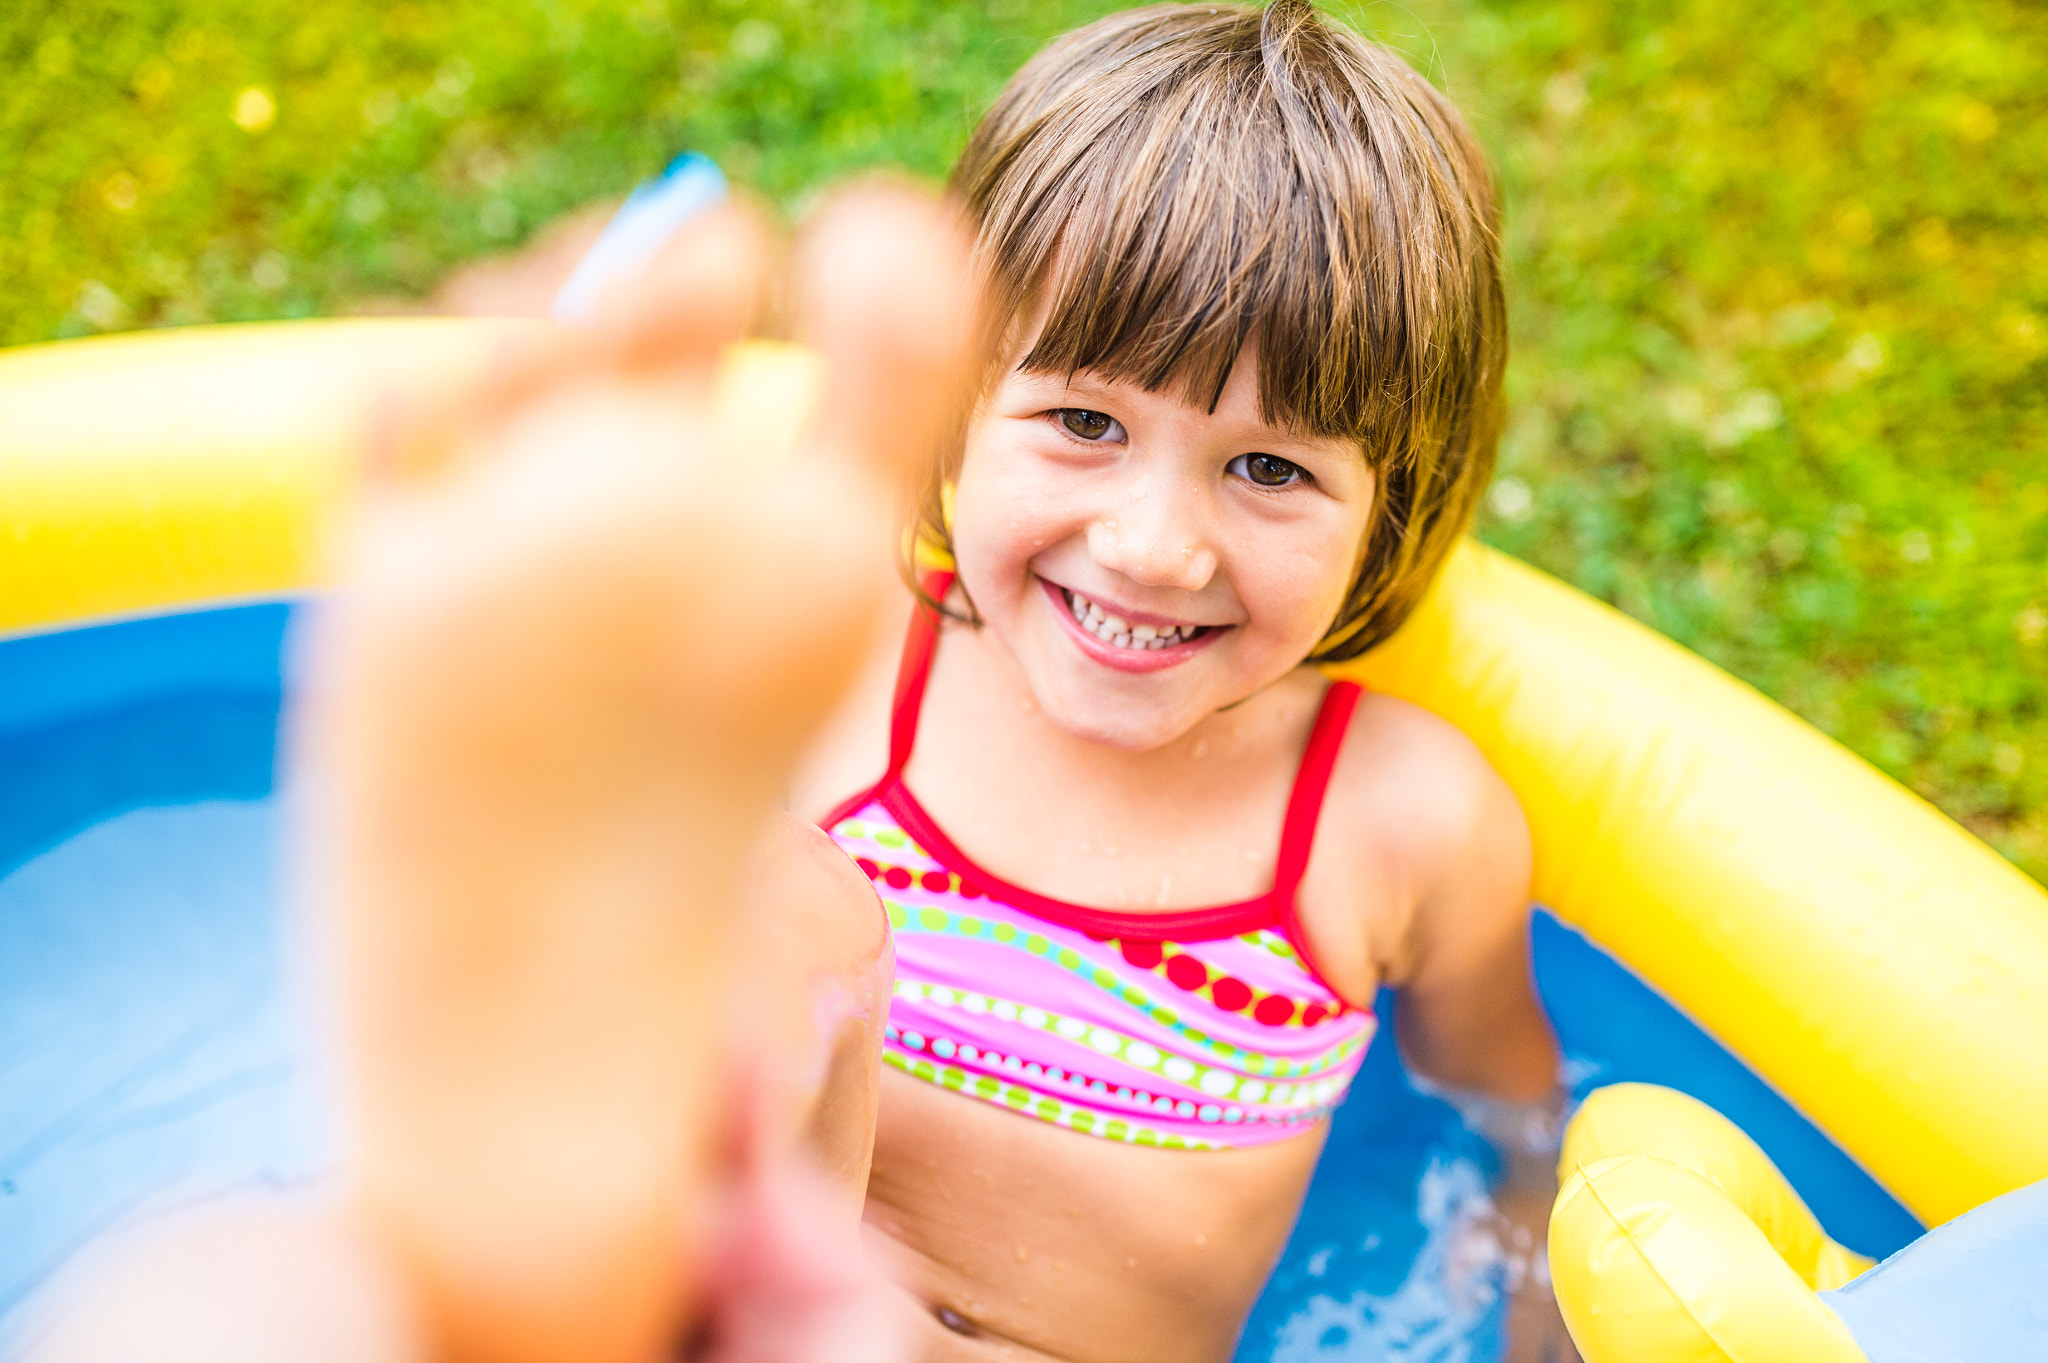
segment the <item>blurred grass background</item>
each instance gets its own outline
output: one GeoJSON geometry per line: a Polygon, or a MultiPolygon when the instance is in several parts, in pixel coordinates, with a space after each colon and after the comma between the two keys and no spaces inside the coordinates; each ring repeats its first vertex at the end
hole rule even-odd
{"type": "MultiPolygon", "coordinates": [[[[1332,8],[1403,50],[1468,109],[1505,184],[1515,335],[1512,425],[1481,527],[1486,539],[1580,585],[1752,681],[1947,810],[2039,879],[2048,880],[2048,13],[2031,1],[1835,0],[1807,7],[1741,0],[1419,0],[1332,8]]],[[[422,296],[458,264],[515,247],[568,208],[625,190],[683,148],[700,149],[795,213],[833,176],[885,161],[937,178],[1004,77],[1050,34],[1113,7],[1091,0],[473,0],[9,0],[0,16],[0,345],[148,326],[346,313],[378,300],[422,296]]]]}

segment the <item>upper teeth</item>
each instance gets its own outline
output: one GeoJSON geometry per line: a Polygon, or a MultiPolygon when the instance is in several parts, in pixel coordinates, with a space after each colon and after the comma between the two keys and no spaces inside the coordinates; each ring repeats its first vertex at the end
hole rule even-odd
{"type": "Polygon", "coordinates": [[[1076,592],[1069,590],[1066,594],[1067,603],[1076,621],[1085,629],[1115,647],[1138,649],[1159,649],[1191,639],[1203,628],[1197,625],[1156,626],[1143,624],[1133,625],[1118,616],[1104,611],[1100,606],[1076,592]]]}

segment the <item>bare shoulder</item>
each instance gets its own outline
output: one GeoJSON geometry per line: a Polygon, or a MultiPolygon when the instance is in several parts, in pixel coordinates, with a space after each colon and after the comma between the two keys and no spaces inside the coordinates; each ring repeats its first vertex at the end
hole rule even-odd
{"type": "Polygon", "coordinates": [[[1480,850],[1490,834],[1516,834],[1523,823],[1519,804],[1501,776],[1462,729],[1417,705],[1392,696],[1369,691],[1361,698],[1332,777],[1329,800],[1343,818],[1346,811],[1373,818],[1378,825],[1398,830],[1409,853],[1427,862],[1480,850]],[[1503,816],[1512,812],[1511,828],[1499,827],[1503,816]]]}
{"type": "Polygon", "coordinates": [[[1476,902],[1504,916],[1524,911],[1527,895],[1530,835],[1517,797],[1469,737],[1455,726],[1415,704],[1371,691],[1359,700],[1326,795],[1313,859],[1302,889],[1301,915],[1319,958],[1328,958],[1332,984],[1347,993],[1405,979],[1430,928],[1429,915],[1452,903],[1465,913],[1476,902]]]}

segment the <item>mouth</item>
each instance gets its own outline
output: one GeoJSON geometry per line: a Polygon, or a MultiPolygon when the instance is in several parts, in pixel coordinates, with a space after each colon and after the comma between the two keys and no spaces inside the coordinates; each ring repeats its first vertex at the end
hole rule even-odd
{"type": "Polygon", "coordinates": [[[1064,604],[1077,623],[1104,643],[1116,648],[1151,651],[1190,642],[1208,632],[1210,627],[1190,624],[1157,625],[1130,622],[1072,589],[1059,588],[1064,604]]]}
{"type": "Polygon", "coordinates": [[[1226,627],[1177,622],[1149,616],[1141,620],[1132,619],[1072,589],[1041,579],[1049,599],[1077,636],[1077,641],[1087,654],[1098,661],[1125,671],[1151,671],[1171,666],[1191,656],[1226,631],[1226,627]]]}

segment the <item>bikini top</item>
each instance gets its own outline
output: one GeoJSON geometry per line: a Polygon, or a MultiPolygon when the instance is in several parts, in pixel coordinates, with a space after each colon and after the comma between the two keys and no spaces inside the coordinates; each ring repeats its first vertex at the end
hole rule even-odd
{"type": "MultiPolygon", "coordinates": [[[[1330,684],[1293,783],[1270,892],[1215,907],[1148,913],[1084,907],[1041,896],[984,871],[954,845],[903,783],[938,636],[936,613],[922,605],[915,614],[897,679],[888,768],[878,783],[835,809],[823,826],[876,885],[893,931],[897,976],[884,1033],[884,1062],[917,1078],[1088,1135],[1163,1148],[1205,1150],[1257,1145],[1301,1134],[1341,1102],[1378,1027],[1374,1013],[1348,1005],[1315,973],[1296,914],[1295,894],[1308,862],[1323,796],[1361,689],[1353,682],[1330,684]]],[[[951,575],[932,579],[932,600],[942,599],[951,575]]]]}

